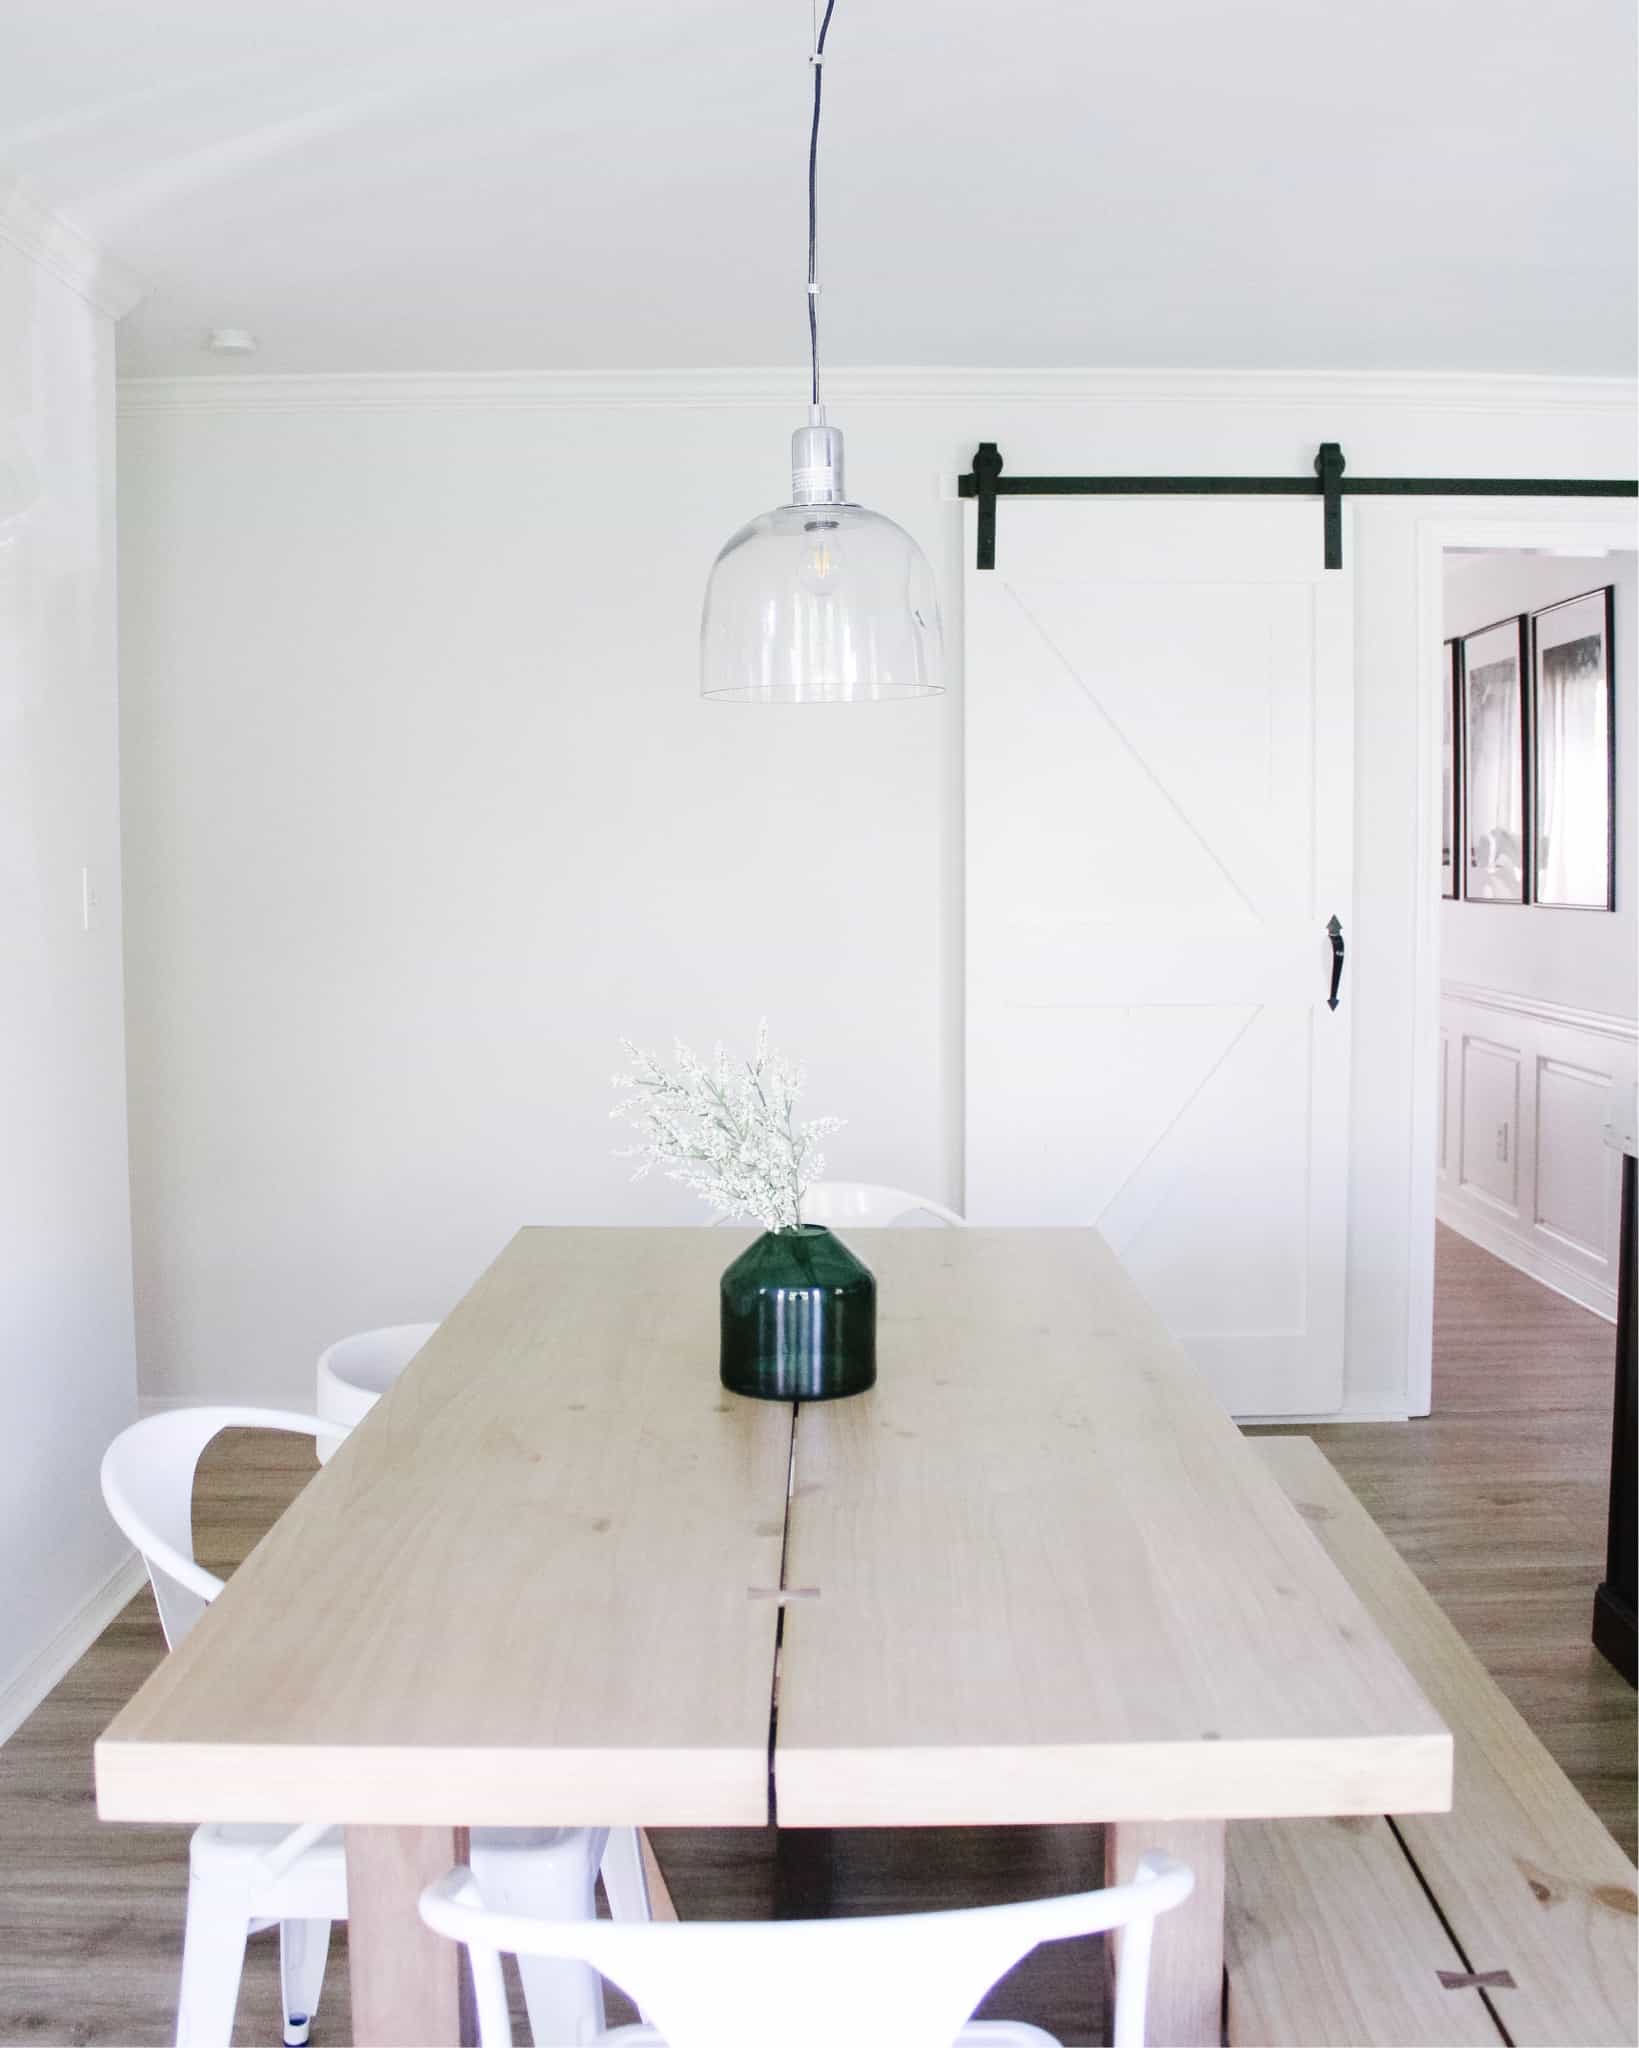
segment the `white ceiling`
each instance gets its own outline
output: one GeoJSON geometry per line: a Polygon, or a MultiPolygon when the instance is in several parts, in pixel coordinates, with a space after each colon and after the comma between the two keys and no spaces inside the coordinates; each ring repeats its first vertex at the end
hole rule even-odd
{"type": "MultiPolygon", "coordinates": [[[[823,161],[824,341],[840,363],[1496,370],[1629,375],[1635,360],[1635,9],[1628,0],[950,0],[838,0],[828,62],[823,161]]],[[[261,337],[255,370],[625,368],[794,363],[804,349],[802,180],[808,84],[808,0],[461,0],[4,0],[0,63],[0,172],[11,172],[150,282],[121,339],[127,373],[221,372],[203,331],[241,325],[261,337]]]]}

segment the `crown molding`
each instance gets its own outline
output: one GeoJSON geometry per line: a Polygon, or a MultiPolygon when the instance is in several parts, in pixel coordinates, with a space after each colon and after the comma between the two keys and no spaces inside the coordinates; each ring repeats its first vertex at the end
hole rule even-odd
{"type": "MultiPolygon", "coordinates": [[[[968,404],[1219,406],[1277,409],[1376,407],[1404,412],[1520,414],[1562,413],[1636,415],[1639,387],[1633,380],[1480,373],[1334,372],[865,367],[827,372],[827,399],[838,405],[926,406],[968,404]]],[[[518,372],[221,374],[123,379],[118,390],[121,414],[464,410],[699,409],[764,406],[795,414],[806,407],[806,369],[782,368],[518,372]]]]}
{"type": "Polygon", "coordinates": [[[136,275],[110,257],[92,238],[48,208],[19,181],[0,178],[0,242],[19,251],[113,320],[119,320],[145,296],[146,287],[136,275]]]}

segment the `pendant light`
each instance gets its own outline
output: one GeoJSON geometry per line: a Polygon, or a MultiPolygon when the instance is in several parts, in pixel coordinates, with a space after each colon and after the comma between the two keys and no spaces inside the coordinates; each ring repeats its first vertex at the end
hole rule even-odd
{"type": "Polygon", "coordinates": [[[792,436],[792,501],[751,521],[731,537],[716,560],[707,587],[701,625],[701,694],[708,697],[751,702],[850,702],[937,694],[941,689],[941,640],[936,588],[927,560],[910,535],[894,522],[845,498],[842,433],[828,423],[820,395],[817,306],[817,158],[825,44],[836,0],[827,0],[812,53],[813,101],[808,160],[808,317],[811,373],[809,419],[792,436]]]}

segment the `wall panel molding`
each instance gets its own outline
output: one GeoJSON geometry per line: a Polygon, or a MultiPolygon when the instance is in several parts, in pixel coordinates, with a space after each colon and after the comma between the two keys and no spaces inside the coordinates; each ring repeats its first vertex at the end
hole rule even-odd
{"type": "Polygon", "coordinates": [[[1610,1320],[1615,1317],[1619,1159],[1603,1142],[1613,1089],[1632,1084],[1639,1034],[1636,1020],[1455,983],[1443,988],[1439,1106],[1442,1152],[1437,1179],[1438,1218],[1503,1260],[1610,1320]]]}
{"type": "Polygon", "coordinates": [[[1557,1004],[1531,997],[1447,981],[1442,986],[1443,998],[1474,1008],[1493,1010],[1540,1022],[1639,1044],[1639,1020],[1557,1004]]]}
{"type": "Polygon", "coordinates": [[[1519,1138],[1523,1049],[1465,1029],[1461,1033],[1458,1078],[1460,1093],[1457,1184],[1465,1195],[1513,1218],[1520,1214],[1519,1138]]]}

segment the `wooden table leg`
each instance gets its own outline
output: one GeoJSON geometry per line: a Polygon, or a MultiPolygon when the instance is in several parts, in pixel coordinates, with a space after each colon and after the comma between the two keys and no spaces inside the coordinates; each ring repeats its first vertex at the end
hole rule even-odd
{"type": "Polygon", "coordinates": [[[775,1894],[773,1917],[779,1920],[824,1919],[833,1912],[835,1884],[835,1831],[829,1828],[778,1828],[775,1835],[775,1894]]]}
{"type": "Polygon", "coordinates": [[[1225,1826],[1223,1821],[1110,1824],[1106,1830],[1106,1878],[1111,1884],[1129,1881],[1143,1852],[1157,1850],[1190,1865],[1196,1884],[1189,1898],[1157,1920],[1150,1973],[1146,2041],[1154,2048],[1221,2048],[1223,2022],[1225,1826]]]}
{"type": "Polygon", "coordinates": [[[459,2048],[476,2040],[459,1946],[430,1931],[419,1918],[416,1901],[425,1885],[468,1857],[468,1831],[446,1827],[349,1827],[344,1831],[349,1915],[348,1934],[354,2041],[358,2048],[459,2048]]]}

